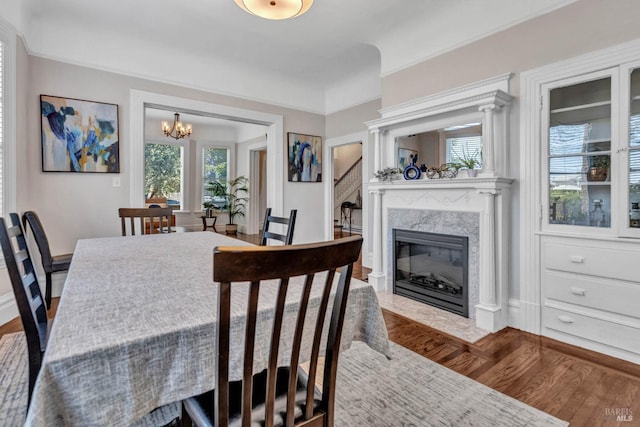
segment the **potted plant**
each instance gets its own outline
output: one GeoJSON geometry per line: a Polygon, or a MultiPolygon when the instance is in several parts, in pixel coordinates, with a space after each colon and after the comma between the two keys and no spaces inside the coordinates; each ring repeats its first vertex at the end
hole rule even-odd
{"type": "Polygon", "coordinates": [[[390,182],[394,179],[395,175],[399,173],[399,171],[397,168],[387,167],[386,168],[379,170],[378,171],[374,173],[374,177],[379,180],[377,181],[384,182],[390,182]]]}
{"type": "Polygon", "coordinates": [[[480,163],[478,158],[481,158],[481,153],[477,151],[472,155],[468,155],[465,150],[460,158],[459,156],[457,163],[463,168],[467,169],[467,173],[469,177],[473,177],[477,176],[478,170],[474,168],[480,163]]]}
{"type": "MultiPolygon", "coordinates": [[[[237,224],[234,223],[234,219],[237,215],[241,217],[245,215],[246,204],[248,201],[248,178],[244,176],[240,176],[225,183],[218,181],[209,183],[206,191],[211,191],[214,197],[222,198],[225,203],[217,208],[224,211],[228,214],[229,221],[225,228],[227,234],[237,234],[237,224]]],[[[205,202],[205,209],[208,203],[211,208],[217,205],[213,202],[205,202]]]]}
{"type": "Polygon", "coordinates": [[[590,164],[587,175],[587,181],[604,181],[607,179],[609,166],[610,166],[610,155],[597,155],[590,158],[590,164]]]}

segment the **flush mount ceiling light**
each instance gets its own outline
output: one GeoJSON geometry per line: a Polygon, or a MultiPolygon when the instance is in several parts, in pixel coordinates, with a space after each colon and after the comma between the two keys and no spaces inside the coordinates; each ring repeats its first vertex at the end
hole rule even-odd
{"type": "Polygon", "coordinates": [[[302,15],[311,7],[313,0],[235,0],[239,7],[250,13],[266,19],[277,20],[293,18],[302,15]]]}
{"type": "Polygon", "coordinates": [[[167,121],[162,121],[162,130],[165,135],[173,138],[177,140],[191,135],[192,131],[192,125],[188,124],[184,125],[180,120],[180,114],[175,112],[173,125],[170,127],[167,121]]]}

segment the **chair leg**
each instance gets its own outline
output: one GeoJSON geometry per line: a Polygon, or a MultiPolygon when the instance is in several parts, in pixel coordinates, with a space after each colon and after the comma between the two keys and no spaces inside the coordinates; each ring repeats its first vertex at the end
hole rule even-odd
{"type": "Polygon", "coordinates": [[[50,309],[51,305],[52,293],[52,273],[46,273],[46,281],[45,298],[46,310],[50,309]]]}
{"type": "Polygon", "coordinates": [[[193,422],[185,408],[184,404],[182,402],[181,405],[181,427],[193,427],[193,422]]]}

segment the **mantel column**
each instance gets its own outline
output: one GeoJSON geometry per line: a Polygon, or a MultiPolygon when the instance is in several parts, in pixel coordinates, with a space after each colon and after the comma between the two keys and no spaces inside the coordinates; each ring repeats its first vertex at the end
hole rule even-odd
{"type": "Polygon", "coordinates": [[[501,306],[497,303],[496,280],[496,248],[495,209],[495,198],[499,191],[494,189],[489,189],[485,190],[478,190],[478,194],[484,195],[484,206],[481,216],[479,258],[480,258],[480,263],[479,303],[476,307],[476,323],[478,327],[494,332],[501,328],[501,306]]]}
{"type": "Polygon", "coordinates": [[[381,163],[381,152],[380,129],[375,129],[370,132],[374,135],[374,171],[382,170],[381,163]]]}
{"type": "Polygon", "coordinates": [[[495,140],[496,134],[494,126],[494,111],[498,111],[502,106],[493,103],[480,106],[478,110],[484,112],[483,128],[482,132],[483,140],[482,158],[483,164],[481,175],[484,176],[492,177],[496,176],[495,165],[495,155],[496,151],[495,146],[495,140]]]}
{"type": "Polygon", "coordinates": [[[383,256],[384,252],[383,239],[382,208],[382,196],[384,193],[384,189],[376,189],[369,192],[374,196],[373,217],[373,254],[372,271],[368,276],[370,285],[371,284],[377,291],[386,289],[386,278],[383,269],[383,256]]]}

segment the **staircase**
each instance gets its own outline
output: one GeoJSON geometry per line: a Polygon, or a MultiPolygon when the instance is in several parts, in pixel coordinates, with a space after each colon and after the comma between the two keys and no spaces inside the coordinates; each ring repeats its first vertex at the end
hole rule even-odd
{"type": "Polygon", "coordinates": [[[338,179],[334,182],[334,218],[341,218],[341,207],[342,203],[348,201],[355,202],[355,195],[357,191],[362,189],[362,156],[338,179]]]}

